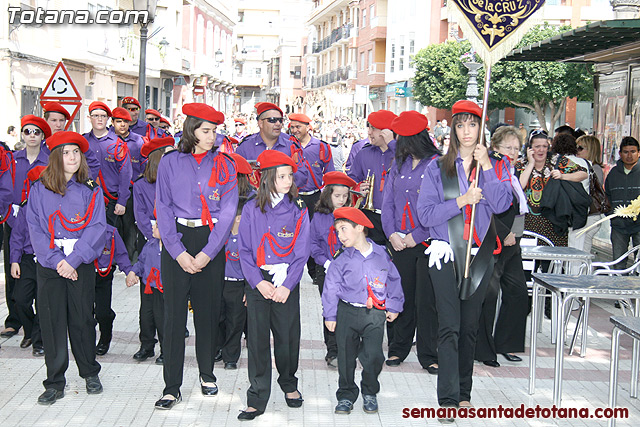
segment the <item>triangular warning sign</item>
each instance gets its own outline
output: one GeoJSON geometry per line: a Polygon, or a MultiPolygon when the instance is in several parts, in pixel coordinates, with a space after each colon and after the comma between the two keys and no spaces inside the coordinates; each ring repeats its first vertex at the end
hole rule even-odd
{"type": "MultiPolygon", "coordinates": [[[[80,108],[82,102],[60,101],[56,101],[69,112],[70,118],[66,123],[65,130],[69,129],[69,128],[80,108]]],[[[40,101],[40,103],[44,109],[45,104],[50,101],[45,100],[44,101],[40,101]]]]}
{"type": "Polygon", "coordinates": [[[71,100],[79,101],[82,99],[63,63],[59,62],[40,97],[41,100],[71,100]]]}

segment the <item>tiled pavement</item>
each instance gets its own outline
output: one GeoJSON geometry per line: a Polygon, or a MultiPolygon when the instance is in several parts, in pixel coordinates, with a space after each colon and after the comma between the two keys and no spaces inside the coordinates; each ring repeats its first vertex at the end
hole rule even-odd
{"type": "MultiPolygon", "coordinates": [[[[103,394],[88,396],[72,358],[67,374],[66,396],[49,408],[35,404],[45,377],[44,359],[31,357],[31,349],[19,349],[22,334],[0,342],[0,426],[162,426],[240,425],[235,416],[245,406],[248,383],[246,351],[244,347],[238,371],[225,371],[220,363],[215,366],[220,392],[217,397],[204,397],[200,394],[194,348],[193,323],[190,315],[189,326],[192,336],[188,338],[182,392],[184,400],[170,411],[153,410],[153,405],[163,389],[162,368],[151,361],[137,363],[131,358],[138,348],[138,288],[125,288],[123,274],[117,273],[113,288],[113,307],[117,314],[111,348],[106,356],[98,358],[102,366],[100,377],[104,386],[103,394]]],[[[435,420],[402,418],[402,408],[436,407],[436,378],[420,368],[414,351],[399,368],[384,368],[380,378],[379,413],[372,415],[363,413],[360,399],[351,415],[334,415],[333,410],[336,403],[337,371],[325,365],[321,326],[321,310],[318,292],[305,273],[301,289],[302,329],[299,376],[299,387],[305,399],[302,409],[288,409],[274,378],[271,397],[266,413],[253,422],[260,425],[279,426],[378,426],[439,425],[435,420]]],[[[549,341],[550,322],[545,320],[539,343],[537,391],[533,396],[528,394],[528,341],[523,363],[509,363],[499,356],[501,368],[491,368],[476,363],[472,402],[477,407],[552,405],[554,350],[549,341]]],[[[610,301],[594,303],[590,313],[589,346],[586,359],[571,355],[565,358],[563,405],[567,407],[588,408],[606,407],[607,400],[611,325],[608,320],[610,313],[618,313],[610,301]]],[[[640,418],[640,402],[629,397],[631,340],[622,337],[618,405],[630,408],[630,419],[617,421],[620,426],[638,425],[640,418]]],[[[606,425],[603,421],[592,420],[534,419],[525,420],[499,419],[482,420],[457,420],[459,426],[479,425],[532,426],[606,425]]],[[[7,313],[3,283],[0,292],[0,319],[4,319],[7,313]]]]}

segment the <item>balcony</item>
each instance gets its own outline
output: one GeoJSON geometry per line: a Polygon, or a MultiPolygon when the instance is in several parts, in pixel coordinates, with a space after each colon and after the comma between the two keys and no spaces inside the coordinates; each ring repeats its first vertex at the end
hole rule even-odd
{"type": "Polygon", "coordinates": [[[312,53],[316,54],[331,47],[335,42],[342,41],[347,42],[349,38],[353,35],[355,35],[355,31],[352,24],[347,24],[339,28],[332,30],[331,34],[319,42],[313,42],[312,49],[312,53]]]}
{"type": "Polygon", "coordinates": [[[337,69],[325,74],[311,77],[307,77],[304,85],[312,89],[315,89],[330,85],[334,83],[341,83],[346,84],[348,79],[356,79],[356,72],[349,66],[345,67],[340,67],[337,69]]]}

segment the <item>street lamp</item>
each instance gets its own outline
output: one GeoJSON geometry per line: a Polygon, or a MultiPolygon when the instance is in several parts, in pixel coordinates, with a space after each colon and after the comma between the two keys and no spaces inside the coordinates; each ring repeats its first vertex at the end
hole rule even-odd
{"type": "Polygon", "coordinates": [[[219,49],[215,52],[215,56],[214,58],[217,66],[219,66],[223,61],[223,52],[219,49]]]}
{"type": "Polygon", "coordinates": [[[144,111],[146,107],[146,97],[145,93],[146,83],[146,50],[148,30],[148,24],[154,20],[157,7],[157,0],[133,0],[133,6],[136,11],[148,11],[148,21],[141,24],[140,33],[140,48],[139,71],[139,81],[138,100],[141,106],[141,110],[144,111]]]}

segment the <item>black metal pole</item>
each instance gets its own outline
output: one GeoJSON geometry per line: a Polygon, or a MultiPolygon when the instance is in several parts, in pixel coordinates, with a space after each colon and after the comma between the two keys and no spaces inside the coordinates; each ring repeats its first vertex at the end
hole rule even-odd
{"type": "Polygon", "coordinates": [[[148,29],[147,24],[142,24],[140,30],[140,49],[139,72],[139,77],[138,100],[141,106],[141,120],[144,120],[145,117],[144,112],[146,108],[146,92],[145,94],[146,86],[146,50],[148,29]]]}

